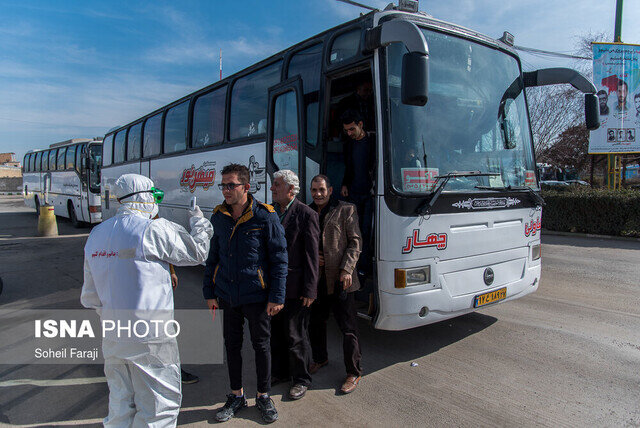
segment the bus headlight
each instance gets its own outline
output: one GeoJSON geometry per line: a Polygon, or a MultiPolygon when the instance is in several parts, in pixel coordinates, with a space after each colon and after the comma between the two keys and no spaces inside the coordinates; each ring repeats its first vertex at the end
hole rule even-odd
{"type": "Polygon", "coordinates": [[[429,283],[430,281],[430,265],[425,267],[416,268],[410,269],[403,269],[399,268],[395,269],[394,273],[395,279],[395,288],[406,288],[407,286],[411,286],[429,283]]]}
{"type": "Polygon", "coordinates": [[[531,247],[531,251],[532,259],[533,261],[537,260],[541,258],[541,244],[538,244],[531,247]]]}

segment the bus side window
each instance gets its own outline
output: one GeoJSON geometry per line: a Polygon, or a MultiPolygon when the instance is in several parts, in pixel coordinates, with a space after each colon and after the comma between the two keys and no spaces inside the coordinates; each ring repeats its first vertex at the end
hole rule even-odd
{"type": "Polygon", "coordinates": [[[57,158],[57,163],[56,161],[57,168],[55,168],[59,171],[65,170],[65,160],[66,148],[60,148],[58,149],[57,158]]]}
{"type": "Polygon", "coordinates": [[[113,139],[114,135],[112,134],[105,137],[103,143],[103,156],[102,163],[103,161],[103,166],[108,166],[112,164],[113,141],[113,139]]]}
{"type": "Polygon", "coordinates": [[[318,132],[319,94],[321,73],[322,45],[321,43],[295,53],[292,57],[289,63],[287,77],[289,78],[299,74],[303,82],[304,105],[306,112],[306,143],[315,147],[318,140],[318,132]]]}
{"type": "Polygon", "coordinates": [[[296,94],[293,90],[277,96],[275,101],[274,122],[273,160],[279,169],[289,169],[299,175],[298,155],[299,151],[299,136],[297,110],[296,94]]]}
{"type": "Polygon", "coordinates": [[[42,152],[38,152],[36,156],[35,172],[36,171],[41,171],[41,166],[42,152]]]}
{"type": "Polygon", "coordinates": [[[335,64],[353,57],[358,53],[359,49],[361,30],[357,29],[343,34],[335,38],[331,47],[331,51],[329,59],[330,64],[335,64]]]}
{"type": "Polygon", "coordinates": [[[160,154],[161,150],[161,129],[162,113],[158,113],[152,117],[147,119],[144,124],[143,137],[143,157],[148,157],[160,154]]]}
{"type": "Polygon", "coordinates": [[[49,169],[50,171],[54,171],[56,170],[57,150],[58,149],[54,149],[49,152],[49,169]]]}
{"type": "Polygon", "coordinates": [[[48,151],[44,151],[42,155],[42,160],[41,164],[42,168],[42,171],[48,171],[49,167],[49,151],[47,150],[48,151]]]}
{"type": "Polygon", "coordinates": [[[213,146],[221,144],[224,138],[225,97],[226,98],[227,85],[198,97],[195,102],[193,113],[193,122],[191,148],[195,148],[213,146]]]}
{"type": "Polygon", "coordinates": [[[280,59],[274,64],[267,66],[248,75],[240,78],[234,83],[231,96],[230,127],[230,139],[232,140],[255,136],[266,133],[266,126],[262,126],[267,117],[268,92],[268,88],[280,82],[280,73],[282,62],[280,59]]]}
{"type": "Polygon", "coordinates": [[[164,127],[164,149],[163,153],[172,153],[186,150],[187,144],[187,131],[188,113],[189,101],[186,101],[169,109],[166,113],[164,127]]]}
{"type": "Polygon", "coordinates": [[[126,149],[126,129],[123,129],[116,134],[114,139],[113,158],[113,164],[121,163],[125,161],[126,149]]]}
{"type": "Polygon", "coordinates": [[[140,158],[141,152],[141,140],[142,122],[130,127],[127,137],[127,160],[135,160],[140,158]]]}
{"type": "Polygon", "coordinates": [[[84,176],[82,173],[82,160],[84,152],[86,148],[86,144],[82,144],[77,146],[75,161],[75,171],[80,174],[81,174],[81,180],[84,180],[84,176]]]}
{"type": "Polygon", "coordinates": [[[72,145],[67,148],[66,157],[66,170],[73,170],[74,168],[74,162],[77,145],[72,145]]]}

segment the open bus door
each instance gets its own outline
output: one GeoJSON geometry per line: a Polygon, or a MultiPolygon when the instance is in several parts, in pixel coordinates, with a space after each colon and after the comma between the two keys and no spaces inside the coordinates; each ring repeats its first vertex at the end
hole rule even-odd
{"type": "Polygon", "coordinates": [[[302,95],[302,81],[298,75],[279,84],[269,88],[269,100],[267,138],[267,200],[271,199],[269,189],[275,171],[289,169],[298,175],[300,183],[300,192],[297,197],[305,203],[308,190],[305,185],[307,176],[304,145],[306,137],[302,95]]]}

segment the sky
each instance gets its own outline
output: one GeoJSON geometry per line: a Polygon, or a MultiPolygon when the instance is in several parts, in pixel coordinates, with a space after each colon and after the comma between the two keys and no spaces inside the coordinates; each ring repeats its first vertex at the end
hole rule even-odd
{"type": "MultiPolygon", "coordinates": [[[[227,76],[294,44],[356,17],[365,10],[333,0],[235,0],[129,1],[0,0],[0,152],[15,152],[19,161],[28,150],[48,147],[52,143],[70,139],[102,136],[111,128],[125,124],[189,93],[217,81],[219,73],[219,49],[223,51],[223,76],[227,76]]],[[[436,18],[455,23],[495,38],[507,30],[514,35],[516,45],[567,53],[573,53],[580,35],[606,33],[607,41],[613,39],[616,0],[545,0],[529,1],[465,0],[432,1],[420,0],[420,9],[436,18]]],[[[627,0],[623,13],[622,42],[640,44],[640,7],[632,0],[627,0]]],[[[523,69],[530,69],[573,65],[565,60],[522,54],[523,69]]],[[[383,9],[388,2],[377,0],[359,1],[383,9]]]]}

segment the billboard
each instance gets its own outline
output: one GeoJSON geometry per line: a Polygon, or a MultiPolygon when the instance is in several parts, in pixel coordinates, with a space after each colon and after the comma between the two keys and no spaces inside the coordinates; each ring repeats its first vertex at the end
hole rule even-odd
{"type": "Polygon", "coordinates": [[[616,43],[609,44],[599,43],[593,43],[593,80],[596,87],[600,110],[601,127],[590,134],[589,149],[589,154],[627,153],[640,152],[640,45],[635,45],[616,43]]]}

